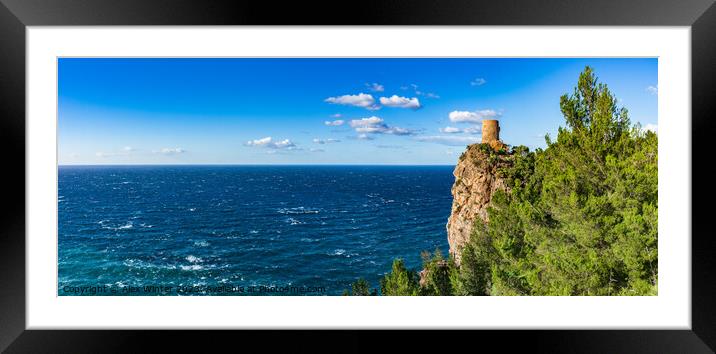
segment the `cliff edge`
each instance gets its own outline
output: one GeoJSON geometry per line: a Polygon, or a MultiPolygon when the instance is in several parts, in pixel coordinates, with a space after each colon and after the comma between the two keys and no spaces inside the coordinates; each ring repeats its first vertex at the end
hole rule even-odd
{"type": "Polygon", "coordinates": [[[499,169],[508,166],[511,160],[510,154],[505,152],[507,146],[503,144],[498,145],[494,143],[473,144],[468,146],[465,152],[461,155],[453,173],[455,180],[451,190],[453,197],[453,203],[447,226],[447,230],[450,254],[454,256],[456,264],[460,265],[460,258],[462,247],[468,242],[476,220],[488,221],[487,209],[490,204],[494,192],[500,189],[507,190],[507,185],[504,178],[500,176],[499,169]]]}

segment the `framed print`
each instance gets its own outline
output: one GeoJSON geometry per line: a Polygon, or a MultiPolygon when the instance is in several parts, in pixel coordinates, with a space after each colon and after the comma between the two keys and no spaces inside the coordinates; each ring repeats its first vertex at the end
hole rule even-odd
{"type": "Polygon", "coordinates": [[[10,156],[2,254],[3,281],[0,344],[10,352],[153,351],[230,339],[261,340],[294,349],[322,341],[327,329],[353,352],[370,348],[371,329],[445,329],[426,344],[412,332],[387,332],[398,341],[387,346],[404,349],[405,343],[438,348],[447,341],[499,340],[520,349],[553,351],[710,352],[715,346],[712,241],[704,223],[712,191],[705,181],[710,149],[699,144],[709,140],[713,102],[715,8],[710,1],[679,3],[604,2],[484,4],[457,1],[446,9],[426,2],[374,4],[347,14],[332,7],[289,5],[278,10],[264,3],[202,5],[191,1],[116,4],[102,1],[2,2],[3,145],[10,156]],[[154,330],[302,330],[298,331],[146,331],[154,330]]]}

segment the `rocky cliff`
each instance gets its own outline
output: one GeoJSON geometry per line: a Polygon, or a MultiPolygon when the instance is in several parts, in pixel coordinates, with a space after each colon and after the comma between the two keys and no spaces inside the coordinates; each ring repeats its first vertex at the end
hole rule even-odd
{"type": "Polygon", "coordinates": [[[459,266],[462,247],[469,241],[470,235],[476,220],[488,222],[487,208],[490,204],[493,193],[499,189],[507,189],[505,181],[499,174],[499,169],[509,164],[511,159],[509,154],[497,154],[496,149],[506,149],[506,145],[484,144],[474,144],[468,146],[466,150],[461,156],[454,170],[455,181],[452,187],[453,202],[451,213],[448,220],[447,227],[448,240],[450,248],[450,254],[454,256],[456,262],[459,266]]]}

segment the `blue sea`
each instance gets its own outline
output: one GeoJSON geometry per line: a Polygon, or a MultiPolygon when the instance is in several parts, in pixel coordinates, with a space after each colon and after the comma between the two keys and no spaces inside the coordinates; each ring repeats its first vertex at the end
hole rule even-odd
{"type": "Polygon", "coordinates": [[[448,247],[445,227],[451,206],[452,166],[60,166],[58,186],[58,295],[341,295],[357,278],[365,278],[372,287],[379,288],[379,280],[390,270],[393,259],[402,257],[408,267],[419,268],[421,251],[439,249],[447,255],[448,247]]]}

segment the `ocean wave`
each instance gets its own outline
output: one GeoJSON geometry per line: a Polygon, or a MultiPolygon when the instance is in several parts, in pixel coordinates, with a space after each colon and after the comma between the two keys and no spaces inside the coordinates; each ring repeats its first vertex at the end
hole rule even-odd
{"type": "Polygon", "coordinates": [[[181,265],[180,264],[179,269],[187,271],[209,270],[218,270],[230,268],[231,266],[230,264],[226,264],[219,266],[215,264],[191,264],[189,265],[181,265]]]}
{"type": "Polygon", "coordinates": [[[129,229],[133,228],[133,223],[130,221],[123,225],[116,228],[118,230],[129,229]]]}
{"type": "Polygon", "coordinates": [[[301,221],[294,218],[289,218],[285,220],[287,221],[286,222],[291,224],[289,225],[299,225],[306,224],[306,223],[301,221]]]}
{"type": "Polygon", "coordinates": [[[172,265],[159,265],[149,262],[137,259],[125,259],[123,262],[124,265],[131,268],[144,269],[176,269],[176,266],[172,265]]]}
{"type": "Polygon", "coordinates": [[[194,244],[195,246],[200,247],[205,247],[209,246],[209,242],[205,241],[201,240],[203,241],[195,241],[194,244]]]}
{"type": "Polygon", "coordinates": [[[102,229],[106,229],[116,231],[121,230],[132,229],[134,225],[132,221],[129,221],[123,225],[117,226],[110,226],[105,224],[109,222],[109,220],[101,220],[97,222],[101,227],[102,229]]]}
{"type": "Polygon", "coordinates": [[[191,265],[182,265],[179,267],[183,270],[202,270],[205,268],[201,265],[195,264],[191,265]]]}
{"type": "Polygon", "coordinates": [[[202,259],[193,255],[190,255],[185,258],[185,259],[191,263],[199,263],[203,261],[202,259]]]}
{"type": "Polygon", "coordinates": [[[294,208],[282,208],[278,209],[278,213],[283,214],[316,214],[320,213],[320,209],[314,209],[302,207],[298,207],[294,208]]]}

